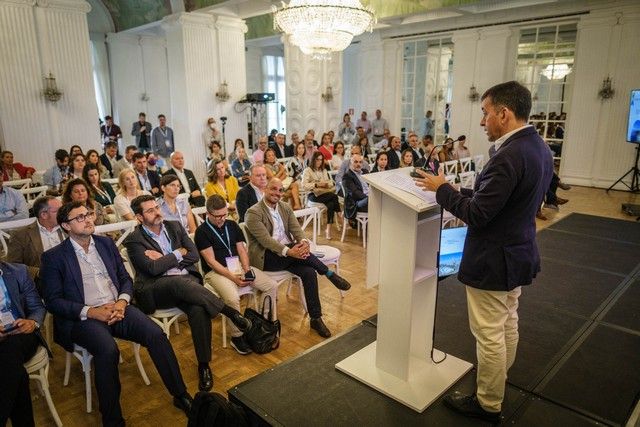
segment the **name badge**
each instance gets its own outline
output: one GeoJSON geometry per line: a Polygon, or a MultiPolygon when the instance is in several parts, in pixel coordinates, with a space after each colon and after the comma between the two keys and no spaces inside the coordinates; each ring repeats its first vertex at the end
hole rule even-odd
{"type": "Polygon", "coordinates": [[[166,139],[165,142],[166,147],[169,148],[171,147],[171,141],[168,139],[166,139]]]}
{"type": "Polygon", "coordinates": [[[232,274],[237,275],[239,276],[243,274],[243,273],[240,261],[238,256],[235,256],[231,257],[225,257],[227,267],[232,274]]]}
{"type": "Polygon", "coordinates": [[[5,333],[10,331],[14,329],[14,323],[16,319],[14,317],[11,311],[9,310],[4,310],[0,311],[0,323],[4,329],[5,333]]]}

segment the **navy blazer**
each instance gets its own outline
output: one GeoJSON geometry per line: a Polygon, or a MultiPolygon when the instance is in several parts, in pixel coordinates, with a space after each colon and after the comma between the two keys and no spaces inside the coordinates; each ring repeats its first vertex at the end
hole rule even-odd
{"type": "MultiPolygon", "coordinates": [[[[111,178],[119,178],[116,176],[114,176],[113,170],[110,162],[108,157],[105,152],[99,156],[99,157],[102,164],[109,172],[111,178]]],[[[122,156],[118,154],[117,153],[115,158],[117,162],[118,161],[122,159],[122,156]]]]}
{"type": "Polygon", "coordinates": [[[255,205],[258,201],[254,188],[249,184],[247,184],[238,191],[236,198],[236,207],[239,217],[239,222],[244,222],[244,217],[246,212],[251,206],[255,205]]]}
{"type": "MultiPolygon", "coordinates": [[[[45,308],[36,289],[35,285],[28,273],[25,265],[12,263],[0,262],[0,270],[12,304],[12,308],[17,318],[35,320],[39,325],[43,325],[46,312],[45,308]]],[[[51,358],[51,353],[47,344],[38,329],[34,331],[41,345],[45,347],[51,358]]]]}
{"type": "Polygon", "coordinates": [[[363,186],[355,172],[350,169],[349,168],[342,178],[342,187],[345,193],[344,202],[345,216],[350,219],[355,218],[357,213],[357,205],[355,203],[367,197],[364,192],[363,186]]]}
{"type": "MultiPolygon", "coordinates": [[[[159,191],[160,189],[160,175],[155,171],[151,170],[147,170],[147,177],[148,177],[151,188],[158,188],[159,191]]],[[[136,170],[135,169],[133,170],[136,175],[136,177],[140,186],[140,188],[144,190],[144,188],[136,170]]],[[[157,193],[161,195],[161,192],[157,193]]]]}
{"type": "Polygon", "coordinates": [[[387,168],[390,169],[396,169],[400,167],[400,158],[394,150],[390,149],[388,151],[387,149],[388,164],[387,168]]]}
{"type": "MultiPolygon", "coordinates": [[[[80,322],[80,313],[85,305],[83,281],[79,263],[73,246],[69,237],[60,244],[42,253],[40,276],[43,282],[43,291],[45,303],[48,311],[54,315],[54,341],[70,352],[74,349],[71,337],[71,331],[75,322],[80,322]]],[[[131,278],[126,270],[119,252],[111,238],[103,236],[93,235],[96,248],[106,268],[110,278],[119,294],[133,295],[133,286],[131,278]]]]}
{"type": "Polygon", "coordinates": [[[474,189],[463,189],[459,192],[447,184],[440,186],[436,194],[438,204],[469,225],[458,277],[462,283],[478,289],[498,291],[509,291],[521,285],[528,285],[540,270],[540,259],[535,239],[536,233],[535,215],[549,186],[553,172],[553,162],[549,149],[533,127],[529,126],[517,132],[505,141],[477,176],[474,189]]]}
{"type": "MultiPolygon", "coordinates": [[[[187,169],[182,169],[185,175],[189,184],[189,190],[181,186],[180,193],[184,193],[188,190],[189,194],[195,191],[202,191],[192,171],[187,169]]],[[[164,176],[169,175],[173,175],[177,176],[176,172],[172,167],[163,174],[164,176]]]]}

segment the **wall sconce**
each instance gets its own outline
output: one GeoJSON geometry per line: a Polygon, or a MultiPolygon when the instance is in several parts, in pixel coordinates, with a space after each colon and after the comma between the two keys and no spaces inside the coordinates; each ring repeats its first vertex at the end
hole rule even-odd
{"type": "Polygon", "coordinates": [[[140,99],[141,101],[146,102],[150,100],[150,98],[147,94],[146,92],[141,94],[140,99]]]}
{"type": "Polygon", "coordinates": [[[477,102],[480,97],[480,95],[477,90],[474,84],[473,83],[469,90],[468,99],[472,102],[477,102]]]}
{"type": "Polygon", "coordinates": [[[433,95],[433,98],[437,101],[442,101],[444,99],[443,90],[441,89],[439,89],[438,93],[433,95]]]}
{"type": "Polygon", "coordinates": [[[48,78],[44,76],[45,84],[45,88],[42,92],[43,96],[49,101],[54,103],[61,99],[63,93],[58,90],[55,78],[50,71],[48,78]]]}
{"type": "Polygon", "coordinates": [[[224,82],[220,84],[218,92],[215,93],[216,99],[221,102],[225,102],[230,99],[230,95],[228,91],[228,85],[226,81],[226,79],[224,82]]]}
{"type": "Polygon", "coordinates": [[[321,98],[326,102],[331,102],[333,99],[332,88],[331,86],[327,86],[325,93],[321,94],[321,98]]]}
{"type": "Polygon", "coordinates": [[[615,93],[615,91],[612,87],[612,83],[610,77],[608,76],[603,80],[602,85],[598,93],[598,97],[603,100],[609,99],[612,98],[615,93]]]}

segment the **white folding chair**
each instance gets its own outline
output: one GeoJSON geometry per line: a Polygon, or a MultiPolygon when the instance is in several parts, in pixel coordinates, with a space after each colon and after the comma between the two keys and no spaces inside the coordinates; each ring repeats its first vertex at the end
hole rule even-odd
{"type": "Polygon", "coordinates": [[[460,187],[463,188],[467,188],[472,189],[474,188],[476,173],[475,171],[469,171],[467,172],[463,172],[459,174],[460,183],[460,187]]]}
{"type": "Polygon", "coordinates": [[[8,221],[0,223],[0,243],[2,250],[0,253],[0,259],[6,256],[8,252],[8,246],[7,241],[10,237],[10,231],[24,227],[31,224],[37,220],[34,216],[29,218],[21,219],[20,220],[8,221]]]}
{"type": "Polygon", "coordinates": [[[39,346],[34,356],[28,361],[24,365],[30,379],[37,381],[41,393],[45,398],[50,411],[55,423],[59,427],[63,426],[51,397],[48,378],[49,368],[49,360],[47,351],[43,346],[39,346]]]}
{"type": "Polygon", "coordinates": [[[475,170],[478,174],[483,168],[485,163],[484,156],[483,154],[478,154],[480,155],[473,156],[474,166],[475,164],[475,170]]]}
{"type": "Polygon", "coordinates": [[[46,171],[47,170],[38,170],[33,173],[31,178],[32,184],[37,185],[44,185],[44,183],[43,178],[46,171]]]}
{"type": "Polygon", "coordinates": [[[449,184],[454,185],[456,182],[456,177],[458,177],[454,174],[446,174],[445,172],[445,179],[449,184]]]}
{"type": "MultiPolygon", "coordinates": [[[[359,237],[362,232],[363,246],[366,249],[367,230],[368,222],[368,212],[357,212],[355,219],[357,223],[357,232],[359,237]]],[[[343,220],[342,233],[341,238],[341,242],[344,242],[344,240],[347,229],[349,226],[348,218],[345,216],[343,220]]]]}
{"type": "Polygon", "coordinates": [[[139,223],[135,220],[131,220],[129,221],[124,221],[115,223],[100,225],[95,227],[94,233],[99,235],[103,235],[107,233],[114,232],[120,232],[122,233],[116,241],[115,243],[117,248],[121,249],[122,244],[125,239],[135,228],[139,223]]]}
{"type": "Polygon", "coordinates": [[[289,162],[293,157],[285,157],[283,158],[277,158],[276,161],[285,165],[287,165],[289,162]]]}
{"type": "Polygon", "coordinates": [[[48,190],[48,186],[39,186],[37,187],[23,188],[19,190],[23,195],[28,204],[29,208],[32,208],[33,204],[37,198],[46,195],[46,191],[48,190]]]}
{"type": "Polygon", "coordinates": [[[4,181],[3,184],[4,186],[19,189],[25,189],[29,188],[30,184],[32,183],[32,179],[21,179],[19,180],[12,180],[4,181]]]}
{"type": "Polygon", "coordinates": [[[444,169],[444,174],[447,175],[454,175],[454,177],[457,173],[458,160],[453,160],[451,161],[447,161],[442,164],[444,169]]]}
{"type": "Polygon", "coordinates": [[[200,226],[204,221],[204,217],[205,217],[207,212],[205,206],[201,206],[203,207],[196,207],[192,208],[192,212],[194,215],[196,223],[196,226],[200,226]]]}
{"type": "MultiPolygon", "coordinates": [[[[253,303],[254,309],[259,310],[258,305],[256,292],[254,287],[249,286],[243,287],[238,287],[238,293],[241,300],[243,296],[248,296],[247,306],[249,306],[253,303]]],[[[227,326],[226,328],[227,317],[221,314],[222,332],[222,344],[223,348],[227,348],[227,326]]],[[[205,284],[205,288],[206,288],[216,296],[220,297],[213,287],[208,284],[205,284]]],[[[275,309],[273,305],[272,306],[275,315],[275,309]]]]}
{"type": "Polygon", "coordinates": [[[471,170],[472,158],[470,157],[466,157],[464,158],[460,158],[459,160],[461,168],[461,172],[470,172],[471,170]]]}

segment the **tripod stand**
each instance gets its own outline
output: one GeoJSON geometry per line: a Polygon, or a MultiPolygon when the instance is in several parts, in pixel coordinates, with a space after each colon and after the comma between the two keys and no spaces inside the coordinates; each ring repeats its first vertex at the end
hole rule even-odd
{"type": "Polygon", "coordinates": [[[636,153],[634,166],[633,166],[621,177],[609,187],[606,191],[609,192],[613,187],[619,183],[624,184],[630,191],[635,193],[640,192],[640,170],[638,167],[638,163],[640,156],[640,144],[636,146],[636,153]],[[623,181],[631,173],[631,185],[629,185],[623,181]]]}

